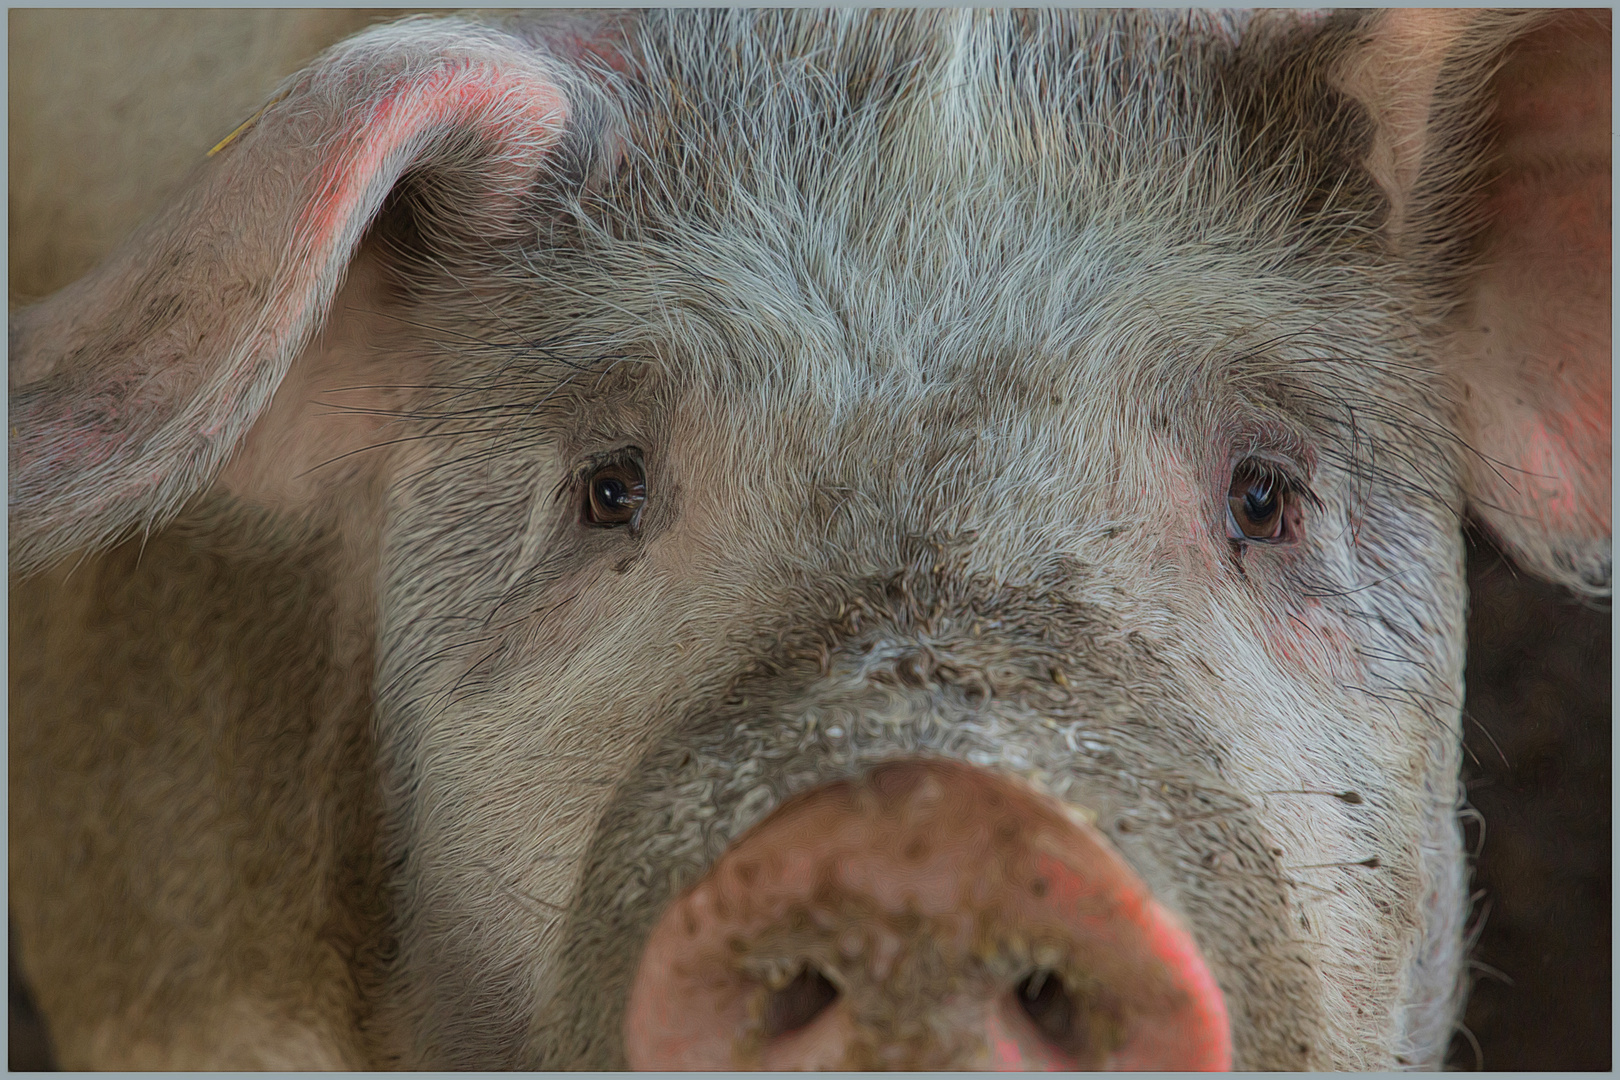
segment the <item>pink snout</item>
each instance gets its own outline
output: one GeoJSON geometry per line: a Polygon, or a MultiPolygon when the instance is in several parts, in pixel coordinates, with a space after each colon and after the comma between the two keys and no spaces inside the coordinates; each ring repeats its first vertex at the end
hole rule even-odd
{"type": "Polygon", "coordinates": [[[626,1057],[638,1069],[816,1068],[821,1069],[1226,1069],[1232,1062],[1225,1002],[1190,936],[1092,827],[1017,781],[958,763],[909,761],[879,766],[858,782],[833,782],[793,798],[735,843],[698,884],[668,908],[648,939],[630,995],[626,1023],[626,1057]]]}

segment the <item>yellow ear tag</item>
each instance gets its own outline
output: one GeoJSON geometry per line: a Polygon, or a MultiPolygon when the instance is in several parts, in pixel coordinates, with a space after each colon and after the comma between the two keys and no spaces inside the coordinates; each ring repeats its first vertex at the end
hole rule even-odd
{"type": "Polygon", "coordinates": [[[205,157],[212,157],[231,143],[241,134],[251,126],[270,108],[281,101],[288,95],[288,91],[284,91],[267,102],[251,116],[239,125],[208,151],[205,157]]]}

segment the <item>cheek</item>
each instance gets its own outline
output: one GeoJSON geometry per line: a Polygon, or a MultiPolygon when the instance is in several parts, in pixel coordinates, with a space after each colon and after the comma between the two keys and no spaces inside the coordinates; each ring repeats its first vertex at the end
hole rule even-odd
{"type": "MultiPolygon", "coordinates": [[[[1188,584],[1202,582],[1215,589],[1233,573],[1225,560],[1228,543],[1223,521],[1213,510],[1215,496],[1207,482],[1197,478],[1170,446],[1155,438],[1148,441],[1148,465],[1141,495],[1144,505],[1155,508],[1163,550],[1185,575],[1188,584]]],[[[1359,680],[1366,674],[1354,644],[1333,613],[1317,600],[1267,588],[1257,610],[1255,628],[1277,668],[1289,673],[1307,672],[1341,683],[1359,680]]],[[[1247,561],[1249,577],[1260,575],[1261,584],[1279,568],[1263,566],[1260,561],[1288,557],[1284,552],[1256,549],[1247,561]]]]}
{"type": "Polygon", "coordinates": [[[1266,613],[1264,636],[1269,654],[1280,667],[1290,671],[1307,670],[1340,683],[1362,680],[1366,672],[1353,642],[1330,612],[1317,600],[1307,598],[1266,613]]]}
{"type": "Polygon", "coordinates": [[[1149,532],[1158,537],[1177,564],[1213,586],[1219,572],[1226,543],[1224,529],[1217,531],[1215,524],[1218,520],[1211,512],[1211,495],[1206,484],[1197,478],[1174,448],[1158,437],[1148,439],[1145,467],[1136,493],[1138,514],[1145,508],[1152,519],[1148,524],[1149,532]]]}

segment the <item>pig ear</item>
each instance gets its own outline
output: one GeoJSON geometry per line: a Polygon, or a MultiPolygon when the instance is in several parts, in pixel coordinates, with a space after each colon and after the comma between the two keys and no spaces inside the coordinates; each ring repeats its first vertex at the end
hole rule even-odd
{"type": "Polygon", "coordinates": [[[209,483],[269,401],[296,355],[319,329],[361,237],[404,174],[431,179],[435,206],[453,208],[455,231],[489,241],[520,237],[525,199],[571,117],[563,66],[546,48],[464,20],[412,20],[353,38],[287,84],[271,105],[208,155],[184,193],[87,278],[13,317],[10,324],[10,547],[13,572],[29,573],[72,551],[162,524],[209,483]]]}
{"type": "Polygon", "coordinates": [[[1391,200],[1389,227],[1395,246],[1413,260],[1433,258],[1461,232],[1475,243],[1470,250],[1441,257],[1467,266],[1459,309],[1443,354],[1459,389],[1460,433],[1469,445],[1466,480],[1472,514],[1527,568],[1584,593],[1603,595],[1611,589],[1610,12],[1593,10],[1508,15],[1473,11],[1408,10],[1383,12],[1367,26],[1362,50],[1345,72],[1344,87],[1368,104],[1376,129],[1366,165],[1391,200]],[[1468,219],[1483,224],[1479,232],[1456,227],[1468,219]]]}

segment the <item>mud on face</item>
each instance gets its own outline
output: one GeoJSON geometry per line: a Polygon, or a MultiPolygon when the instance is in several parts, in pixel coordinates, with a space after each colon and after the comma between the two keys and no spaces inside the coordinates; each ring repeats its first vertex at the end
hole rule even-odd
{"type": "MultiPolygon", "coordinates": [[[[280,948],[254,946],[284,1000],[268,1003],[215,960],[226,1014],[261,1032],[301,1031],[311,1058],[470,1066],[618,1065],[633,1057],[637,957],[782,815],[908,768],[959,794],[979,782],[1094,816],[1096,858],[1154,928],[1185,924],[1190,960],[1128,969],[1212,978],[1188,1000],[1224,1003],[1239,1068],[1434,1064],[1456,1013],[1465,878],[1455,816],[1463,632],[1460,517],[1470,506],[1529,567],[1578,589],[1608,589],[1607,428],[1607,246],[1593,246],[1609,183],[1594,19],[1462,13],[1224,17],[1128,13],[714,13],[413,20],[355,39],[309,69],[209,162],[169,210],[81,285],[13,317],[13,567],[27,575],[144,530],[164,534],[181,562],[211,548],[171,526],[203,493],[275,518],[274,536],[329,538],[336,568],[306,591],[241,589],[225,625],[295,627],[319,607],[360,669],[354,710],[301,709],[311,748],[374,731],[381,829],[298,839],[301,867],[378,866],[388,933],[352,956],[216,860],[194,932],[158,888],[130,898],[133,924],[160,926],[189,958],[246,912],[275,916],[280,948]],[[1544,106],[1580,118],[1549,147],[1536,121],[1544,106]],[[288,448],[334,457],[319,481],[288,448]],[[307,398],[336,384],[355,392],[334,410],[307,398]]],[[[838,946],[864,895],[810,884],[777,925],[749,931],[727,970],[761,981],[738,1015],[742,1058],[847,1021],[836,1062],[971,1062],[1047,1017],[1040,1054],[1130,1054],[1133,985],[1070,920],[1067,952],[1022,923],[980,929],[984,898],[885,926],[903,946],[885,975],[881,935],[838,946]]],[[[208,982],[155,962],[107,987],[123,1008],[80,1017],[80,1060],[211,1060],[221,1038],[208,982]],[[143,1030],[144,987],[165,981],[174,1001],[143,1030]]],[[[18,936],[55,941],[55,1015],[72,1014],[75,964],[104,932],[57,840],[96,818],[52,810],[50,772],[13,758],[14,793],[32,807],[43,874],[18,877],[18,936]]],[[[254,705],[174,716],[146,701],[116,731],[164,730],[164,762],[105,755],[77,777],[97,793],[196,770],[196,799],[225,805],[210,784],[270,784],[252,741],[193,737],[221,722],[254,734],[254,705]]],[[[31,760],[68,760],[105,716],[55,675],[79,621],[42,575],[31,599],[31,760]]],[[[285,840],[252,814],[178,834],[107,801],[118,839],[95,872],[108,881],[150,844],[279,852],[285,840]]],[[[222,658],[234,681],[309,688],[290,659],[239,650],[222,658]]],[[[276,805],[338,807],[328,760],[295,746],[317,771],[276,805]]],[[[128,702],[139,673],[85,662],[91,700],[128,702]]],[[[219,629],[178,620],[195,655],[220,655],[219,629]]],[[[140,620],[122,616],[97,629],[140,641],[140,620]]],[[[1092,836],[1073,821],[1057,847],[1075,851],[1092,836]]],[[[296,571],[299,551],[252,552],[296,571]]],[[[128,547],[98,566],[127,576],[128,547]]],[[[877,865],[876,840],[844,863],[877,865]]]]}

